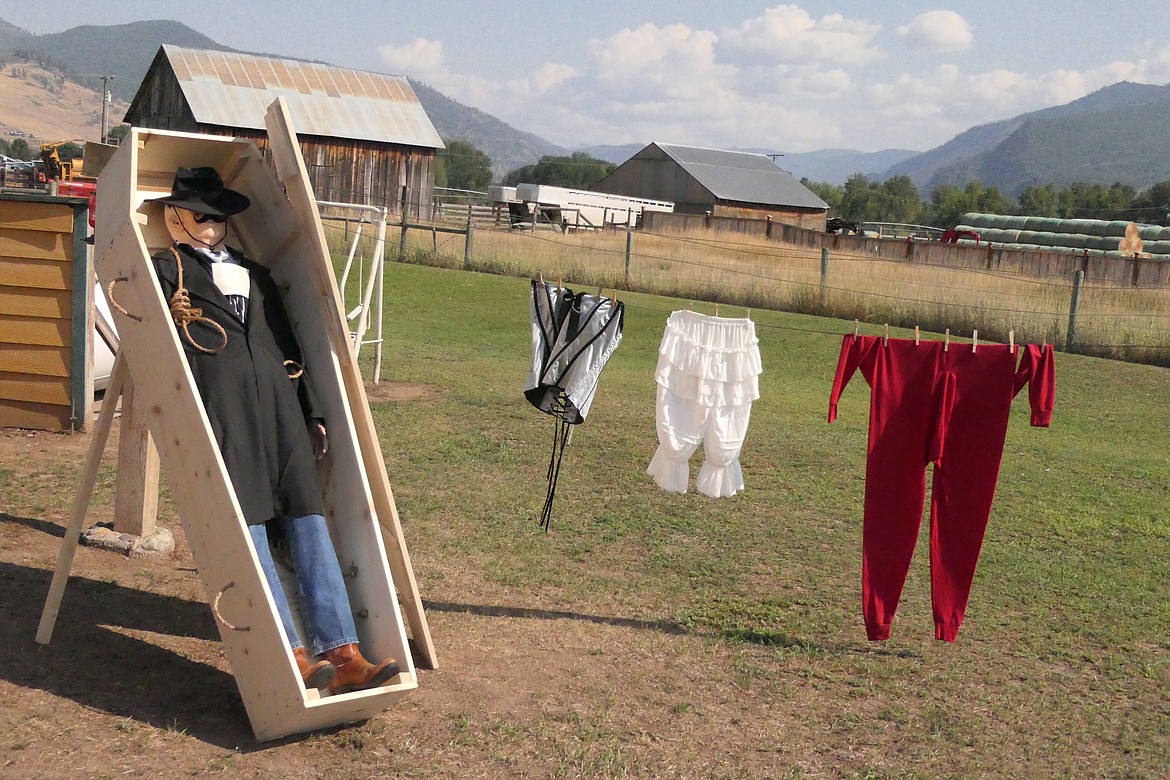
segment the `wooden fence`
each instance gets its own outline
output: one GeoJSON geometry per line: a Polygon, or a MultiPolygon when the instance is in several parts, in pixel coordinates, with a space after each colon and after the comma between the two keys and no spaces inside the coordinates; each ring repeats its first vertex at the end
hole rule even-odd
{"type": "Polygon", "coordinates": [[[1170,287],[1170,262],[1140,257],[1115,257],[1083,252],[1008,249],[992,245],[944,244],[925,240],[880,238],[825,233],[768,220],[651,212],[646,214],[644,229],[648,232],[707,230],[759,237],[785,244],[813,249],[826,249],[835,254],[965,269],[1002,271],[1037,277],[1055,277],[1068,278],[1077,270],[1083,271],[1085,280],[1137,287],[1160,288],[1170,287]]]}

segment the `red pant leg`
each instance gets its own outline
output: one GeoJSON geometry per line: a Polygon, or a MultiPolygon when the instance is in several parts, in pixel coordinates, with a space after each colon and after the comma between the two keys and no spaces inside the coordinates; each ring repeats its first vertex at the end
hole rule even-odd
{"type": "Polygon", "coordinates": [[[955,376],[955,397],[946,431],[940,463],[936,464],[932,486],[931,513],[931,568],[932,602],[937,639],[954,642],[963,619],[995,492],[1014,390],[1015,357],[1006,345],[981,345],[974,354],[968,345],[952,345],[943,358],[944,368],[955,376]]]}
{"type": "Polygon", "coordinates": [[[916,346],[912,340],[890,339],[887,345],[875,338],[875,345],[860,367],[872,389],[863,528],[863,561],[862,584],[863,614],[869,640],[888,640],[920,528],[925,492],[925,466],[930,459],[937,404],[938,365],[942,344],[926,341],[916,346]]]}

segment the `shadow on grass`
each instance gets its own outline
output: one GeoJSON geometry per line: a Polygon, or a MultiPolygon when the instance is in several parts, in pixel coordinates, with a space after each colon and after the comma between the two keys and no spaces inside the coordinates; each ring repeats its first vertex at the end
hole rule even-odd
{"type": "Polygon", "coordinates": [[[35,531],[59,538],[64,538],[65,528],[58,524],[40,519],[32,518],[22,517],[0,512],[0,523],[10,523],[25,526],[35,531]]]}
{"type": "Polygon", "coordinates": [[[472,614],[477,616],[553,620],[573,620],[632,629],[657,631],[669,635],[688,636],[757,645],[793,649],[809,654],[861,654],[903,658],[920,658],[921,654],[904,648],[889,649],[868,643],[861,645],[854,644],[822,645],[781,632],[764,629],[733,627],[724,628],[710,627],[693,627],[674,621],[652,621],[629,618],[593,615],[568,611],[430,601],[423,599],[425,610],[444,613],[472,614]]]}
{"type": "Polygon", "coordinates": [[[474,605],[423,600],[425,609],[437,612],[472,614],[487,617],[525,618],[551,620],[567,619],[620,627],[644,630],[653,630],[672,635],[683,635],[691,633],[686,627],[671,621],[650,621],[628,618],[591,615],[567,611],[487,605],[474,605]]]}

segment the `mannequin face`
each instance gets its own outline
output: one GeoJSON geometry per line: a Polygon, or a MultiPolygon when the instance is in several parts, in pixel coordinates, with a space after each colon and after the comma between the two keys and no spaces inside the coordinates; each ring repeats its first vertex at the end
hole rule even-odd
{"type": "Polygon", "coordinates": [[[173,241],[198,247],[202,246],[217,250],[221,248],[226,236],[227,226],[226,222],[215,222],[211,221],[197,222],[196,217],[201,216],[189,210],[168,206],[164,208],[166,226],[173,241]]]}

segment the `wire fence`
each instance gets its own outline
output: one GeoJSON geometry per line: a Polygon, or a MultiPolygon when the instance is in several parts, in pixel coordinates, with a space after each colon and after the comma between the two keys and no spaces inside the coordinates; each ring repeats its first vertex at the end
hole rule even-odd
{"type": "MultiPolygon", "coordinates": [[[[404,219],[387,230],[388,260],[561,280],[566,284],[648,293],[727,306],[807,313],[873,325],[914,328],[959,337],[977,330],[981,341],[1008,341],[1010,331],[1017,341],[1052,343],[1065,351],[1170,366],[1170,289],[1085,282],[1083,272],[1072,273],[1068,279],[1038,278],[1008,272],[895,261],[877,257],[785,244],[732,233],[701,231],[655,233],[605,230],[564,233],[551,230],[520,231],[470,226],[457,230],[441,223],[415,224],[404,219]]],[[[345,228],[335,224],[329,231],[340,234],[345,228]]]]}

